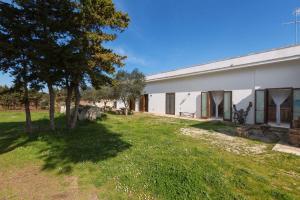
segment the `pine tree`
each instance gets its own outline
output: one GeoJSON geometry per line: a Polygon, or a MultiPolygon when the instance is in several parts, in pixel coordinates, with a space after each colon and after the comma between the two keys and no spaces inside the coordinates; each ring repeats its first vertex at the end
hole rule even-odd
{"type": "Polygon", "coordinates": [[[26,132],[31,133],[32,131],[31,119],[30,106],[29,95],[28,93],[30,85],[35,85],[36,76],[32,72],[33,64],[31,59],[33,50],[31,47],[32,39],[31,31],[32,27],[30,23],[26,20],[26,16],[24,14],[21,9],[11,4],[0,2],[0,39],[1,43],[0,48],[0,71],[8,72],[12,75],[14,84],[14,90],[24,91],[23,96],[23,101],[25,109],[26,117],[26,132]]]}
{"type": "Polygon", "coordinates": [[[115,73],[115,68],[123,65],[122,60],[126,58],[115,53],[110,49],[103,46],[104,42],[113,41],[117,37],[116,32],[121,32],[127,28],[129,21],[128,15],[120,11],[116,10],[112,0],[81,0],[77,8],[78,14],[77,23],[79,24],[78,29],[75,33],[73,43],[77,60],[77,64],[72,66],[69,71],[71,83],[68,85],[72,85],[75,97],[75,107],[73,117],[70,121],[70,128],[76,127],[78,109],[81,96],[79,86],[87,80],[96,88],[107,83],[111,80],[111,74],[115,73]]]}

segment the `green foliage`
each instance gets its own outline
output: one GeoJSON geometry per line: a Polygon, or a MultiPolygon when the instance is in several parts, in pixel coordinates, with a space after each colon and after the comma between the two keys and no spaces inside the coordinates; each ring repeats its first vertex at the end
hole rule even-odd
{"type": "Polygon", "coordinates": [[[102,86],[98,89],[92,88],[88,88],[82,92],[82,99],[87,101],[92,102],[94,103],[103,101],[102,102],[106,103],[112,100],[116,99],[116,96],[112,87],[107,85],[108,86],[102,86]]]}
{"type": "MultiPolygon", "coordinates": [[[[96,88],[111,82],[111,75],[115,72],[115,68],[123,65],[122,61],[125,57],[117,54],[111,49],[105,47],[103,43],[115,40],[118,34],[127,28],[129,22],[129,18],[127,14],[117,10],[112,0],[84,0],[80,1],[64,0],[46,0],[42,1],[22,0],[16,0],[9,3],[0,2],[0,71],[9,72],[14,79],[15,89],[25,89],[24,98],[26,109],[28,124],[30,120],[30,113],[27,91],[28,86],[37,90],[47,85],[50,98],[49,103],[50,105],[49,112],[52,129],[55,129],[54,121],[55,93],[55,87],[60,87],[66,89],[67,93],[66,97],[71,97],[73,91],[75,94],[75,108],[77,108],[80,101],[79,86],[83,87],[89,82],[96,88]]],[[[77,117],[75,113],[71,125],[75,126],[77,117]]],[[[70,106],[72,98],[69,98],[67,105],[70,106]]]]}
{"type": "MultiPolygon", "coordinates": [[[[21,88],[16,90],[14,87],[2,86],[0,84],[0,106],[4,109],[8,109],[6,110],[12,109],[16,110],[19,109],[23,109],[23,107],[24,101],[23,103],[24,90],[21,88]]],[[[40,108],[44,107],[44,108],[48,106],[48,95],[45,93],[38,91],[34,89],[32,89],[28,91],[28,97],[30,101],[32,106],[36,108],[40,108]],[[47,105],[45,105],[46,102],[47,105]],[[44,105],[42,106],[43,103],[44,105]]]]}
{"type": "Polygon", "coordinates": [[[128,108],[130,99],[131,100],[135,101],[142,93],[146,84],[145,81],[145,75],[137,69],[135,69],[130,73],[122,70],[117,73],[115,79],[115,84],[114,88],[116,96],[123,101],[124,104],[126,108],[128,108]]]}
{"type": "Polygon", "coordinates": [[[33,67],[34,65],[32,61],[34,49],[32,43],[33,38],[32,31],[32,24],[28,21],[25,13],[18,7],[13,4],[3,3],[5,2],[0,2],[0,39],[1,43],[0,48],[0,71],[9,72],[13,78],[14,86],[15,90],[27,88],[27,87],[30,82],[32,87],[37,88],[36,75],[33,71],[33,67]]]}
{"type": "MultiPolygon", "coordinates": [[[[167,118],[139,114],[126,117],[115,115],[108,115],[106,120],[100,120],[94,123],[84,122],[69,134],[64,133],[68,131],[60,127],[55,133],[46,130],[48,121],[46,113],[33,113],[34,126],[41,128],[34,138],[29,139],[23,132],[22,122],[25,118],[23,113],[1,112],[0,117],[0,175],[8,171],[37,166],[44,172],[49,172],[49,176],[59,179],[66,176],[79,177],[79,187],[83,190],[91,187],[98,192],[98,197],[102,199],[238,199],[299,199],[300,194],[299,187],[300,161],[298,157],[268,150],[264,153],[259,155],[242,155],[233,153],[204,140],[191,138],[178,133],[181,127],[195,127],[207,130],[220,130],[227,126],[221,123],[201,122],[167,118]]],[[[62,126],[64,119],[60,115],[56,120],[58,125],[62,126]]]]}

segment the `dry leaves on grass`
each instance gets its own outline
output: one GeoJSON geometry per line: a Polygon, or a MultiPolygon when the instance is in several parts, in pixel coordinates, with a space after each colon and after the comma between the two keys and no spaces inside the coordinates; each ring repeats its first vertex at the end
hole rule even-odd
{"type": "Polygon", "coordinates": [[[181,128],[180,130],[181,134],[208,141],[209,142],[214,145],[224,149],[224,150],[238,154],[247,155],[254,154],[260,154],[265,152],[267,148],[267,146],[263,144],[255,144],[251,143],[246,139],[217,132],[202,129],[194,128],[181,128]]]}
{"type": "Polygon", "coordinates": [[[13,170],[4,173],[0,171],[0,198],[9,199],[23,199],[42,200],[46,199],[61,200],[71,200],[84,199],[97,200],[98,198],[95,193],[87,193],[83,194],[79,189],[77,177],[69,176],[64,177],[61,181],[56,177],[42,172],[38,166],[29,166],[23,169],[13,170]]]}

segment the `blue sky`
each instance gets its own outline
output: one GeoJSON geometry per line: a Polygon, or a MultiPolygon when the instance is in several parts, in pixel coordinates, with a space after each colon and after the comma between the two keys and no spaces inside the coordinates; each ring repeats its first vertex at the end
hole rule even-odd
{"type": "MultiPolygon", "coordinates": [[[[150,74],[225,58],[235,56],[243,55],[248,53],[290,45],[294,43],[294,25],[283,25],[283,23],[293,20],[293,10],[300,6],[299,0],[214,0],[114,0],[118,8],[128,13],[131,19],[129,27],[125,32],[121,33],[116,41],[106,44],[117,52],[128,56],[126,63],[125,70],[131,70],[134,68],[138,68],[146,74],[150,74]]],[[[11,79],[7,76],[0,75],[0,84],[8,84],[11,79]]]]}

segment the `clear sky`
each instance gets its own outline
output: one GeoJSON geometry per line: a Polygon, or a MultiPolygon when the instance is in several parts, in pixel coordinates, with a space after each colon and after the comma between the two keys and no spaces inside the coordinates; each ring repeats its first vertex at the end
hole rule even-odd
{"type": "MultiPolygon", "coordinates": [[[[294,44],[294,25],[283,25],[283,23],[293,20],[293,10],[300,6],[300,0],[191,0],[114,0],[118,8],[128,13],[131,19],[130,27],[120,35],[116,41],[106,44],[110,47],[114,48],[117,52],[128,56],[126,63],[125,69],[130,70],[134,68],[138,68],[146,74],[150,74],[207,62],[224,58],[242,55],[253,52],[275,48],[294,44]]],[[[10,82],[10,78],[7,76],[0,75],[0,84],[6,84],[10,82]]]]}

